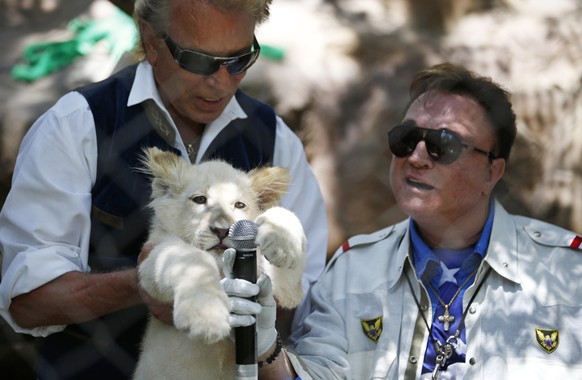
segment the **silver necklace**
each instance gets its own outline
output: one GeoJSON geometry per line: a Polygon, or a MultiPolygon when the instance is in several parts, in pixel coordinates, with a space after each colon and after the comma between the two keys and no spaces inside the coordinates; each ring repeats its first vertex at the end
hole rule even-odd
{"type": "MultiPolygon", "coordinates": [[[[436,352],[435,365],[432,375],[432,380],[437,380],[440,369],[446,367],[447,360],[451,357],[458,345],[458,341],[464,321],[467,315],[468,311],[476,296],[492,270],[492,267],[489,267],[483,278],[479,283],[475,291],[471,297],[464,311],[460,322],[458,328],[455,333],[447,338],[444,344],[433,337],[430,333],[431,329],[428,323],[427,319],[415,294],[410,279],[406,273],[405,276],[412,294],[414,300],[421,316],[429,332],[429,336],[433,343],[436,352]]],[[[469,278],[473,276],[472,274],[469,278]]]]}
{"type": "Polygon", "coordinates": [[[442,316],[437,316],[439,321],[443,322],[444,326],[444,331],[448,332],[450,325],[450,323],[454,321],[455,317],[449,314],[449,309],[452,304],[462,289],[468,282],[476,273],[477,268],[473,273],[469,275],[465,281],[459,287],[448,303],[445,303],[441,298],[428,279],[425,280],[427,284],[439,302],[444,308],[444,312],[442,316]]]}
{"type": "Polygon", "coordinates": [[[191,158],[197,154],[200,144],[200,137],[196,137],[193,141],[185,146],[188,156],[191,158]]]}

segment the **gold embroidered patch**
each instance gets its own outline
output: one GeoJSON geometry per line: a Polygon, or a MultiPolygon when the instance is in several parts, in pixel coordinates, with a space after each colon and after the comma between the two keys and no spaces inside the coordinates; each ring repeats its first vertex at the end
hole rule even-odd
{"type": "Polygon", "coordinates": [[[382,333],[383,325],[383,317],[379,315],[379,317],[367,320],[361,320],[362,327],[365,334],[368,338],[377,343],[382,333]]]}
{"type": "Polygon", "coordinates": [[[535,328],[536,337],[536,341],[538,344],[545,352],[549,354],[555,351],[559,344],[559,330],[554,330],[535,328]]]}

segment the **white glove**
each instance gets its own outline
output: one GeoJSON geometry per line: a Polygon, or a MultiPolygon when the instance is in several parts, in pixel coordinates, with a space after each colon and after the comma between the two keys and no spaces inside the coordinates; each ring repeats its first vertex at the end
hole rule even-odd
{"type": "Polygon", "coordinates": [[[275,328],[276,316],[276,304],[272,292],[272,286],[270,278],[266,274],[260,275],[256,285],[250,282],[245,280],[233,278],[233,267],[237,250],[230,248],[223,253],[223,270],[225,278],[220,281],[229,298],[230,309],[231,313],[229,319],[230,326],[233,328],[252,325],[256,321],[257,335],[257,355],[261,356],[271,348],[277,337],[277,332],[275,328]],[[257,303],[244,298],[257,296],[257,303]],[[252,315],[257,315],[256,320],[252,315]]]}

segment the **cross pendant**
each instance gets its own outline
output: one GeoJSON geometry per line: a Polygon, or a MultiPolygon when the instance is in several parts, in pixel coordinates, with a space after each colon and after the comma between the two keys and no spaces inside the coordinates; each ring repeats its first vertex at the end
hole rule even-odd
{"type": "Polygon", "coordinates": [[[444,323],[444,331],[448,331],[450,326],[449,324],[454,321],[455,317],[449,314],[449,309],[448,311],[449,306],[448,305],[444,305],[444,314],[438,317],[438,320],[444,323]]]}

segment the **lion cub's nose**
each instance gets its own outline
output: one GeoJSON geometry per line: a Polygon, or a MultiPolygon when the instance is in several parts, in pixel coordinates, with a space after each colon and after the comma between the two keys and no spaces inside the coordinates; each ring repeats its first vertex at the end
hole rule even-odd
{"type": "Polygon", "coordinates": [[[210,227],[211,231],[220,239],[222,240],[226,238],[228,234],[229,230],[230,229],[226,229],[217,227],[210,227]]]}

